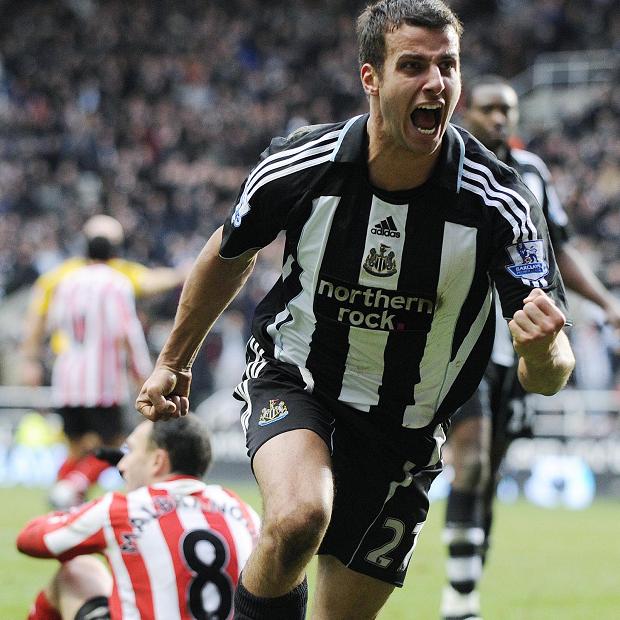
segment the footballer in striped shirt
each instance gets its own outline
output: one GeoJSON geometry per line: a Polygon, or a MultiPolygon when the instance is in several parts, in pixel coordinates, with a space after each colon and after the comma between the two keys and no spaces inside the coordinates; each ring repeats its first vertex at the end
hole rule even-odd
{"type": "Polygon", "coordinates": [[[211,448],[207,431],[197,417],[190,415],[170,422],[142,422],[127,439],[126,451],[118,466],[126,481],[127,493],[112,492],[68,512],[53,512],[30,521],[18,535],[17,546],[21,552],[39,558],[56,558],[63,563],[52,583],[38,596],[28,620],[57,617],[70,618],[180,620],[199,618],[232,619],[234,590],[241,571],[257,539],[260,523],[255,511],[231,491],[221,486],[202,482],[211,461],[211,448]],[[111,576],[90,559],[80,556],[103,553],[111,571],[111,576]]]}

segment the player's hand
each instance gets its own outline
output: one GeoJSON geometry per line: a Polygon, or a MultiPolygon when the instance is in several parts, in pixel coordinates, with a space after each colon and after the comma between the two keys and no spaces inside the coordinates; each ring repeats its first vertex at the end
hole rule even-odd
{"type": "Polygon", "coordinates": [[[189,391],[191,380],[191,373],[176,371],[166,367],[157,367],[143,385],[135,405],[138,412],[151,421],[166,420],[183,416],[189,412],[189,391]]]}
{"type": "Polygon", "coordinates": [[[533,289],[524,302],[524,307],[516,312],[509,324],[515,350],[519,356],[532,359],[546,356],[566,322],[565,316],[557,307],[552,299],[542,289],[533,289]]]}
{"type": "Polygon", "coordinates": [[[606,316],[606,320],[616,332],[620,335],[620,301],[615,298],[611,297],[607,304],[603,308],[606,316]]]}

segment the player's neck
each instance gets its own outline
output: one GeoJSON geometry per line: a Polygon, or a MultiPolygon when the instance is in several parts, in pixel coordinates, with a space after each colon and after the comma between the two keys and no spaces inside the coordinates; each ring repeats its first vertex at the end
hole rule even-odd
{"type": "Polygon", "coordinates": [[[425,183],[430,177],[442,149],[438,148],[431,152],[415,152],[397,142],[383,131],[380,123],[371,119],[367,125],[368,139],[367,154],[368,176],[372,185],[387,191],[403,191],[413,189],[425,183]]]}
{"type": "Polygon", "coordinates": [[[439,151],[431,154],[420,156],[394,149],[382,149],[373,154],[369,148],[368,169],[369,181],[375,186],[388,191],[399,191],[413,189],[425,183],[431,175],[439,155],[439,151]]]}
{"type": "Polygon", "coordinates": [[[509,161],[510,147],[506,144],[501,144],[493,151],[499,160],[505,163],[509,161]]]}

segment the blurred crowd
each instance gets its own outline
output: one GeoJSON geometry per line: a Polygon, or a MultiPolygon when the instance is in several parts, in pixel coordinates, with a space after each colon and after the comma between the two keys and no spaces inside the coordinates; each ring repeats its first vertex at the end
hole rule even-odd
{"type": "MultiPolygon", "coordinates": [[[[105,212],[120,220],[126,231],[126,257],[151,265],[177,265],[192,259],[233,206],[239,186],[273,135],[282,135],[303,124],[343,120],[367,109],[357,75],[355,17],[365,2],[349,0],[273,0],[267,4],[249,0],[157,0],[0,0],[0,290],[3,297],[28,287],[36,277],[67,256],[81,252],[80,226],[92,213],[105,212]]],[[[548,162],[575,228],[605,282],[620,291],[620,88],[615,85],[561,127],[532,137],[530,146],[548,162]]],[[[618,48],[620,13],[615,0],[455,0],[450,2],[465,24],[462,59],[464,78],[489,71],[512,78],[530,66],[540,52],[618,48]]],[[[238,334],[252,307],[277,276],[278,246],[264,254],[250,285],[236,302],[230,324],[238,334]]],[[[205,347],[206,362],[220,357],[226,328],[222,327],[218,344],[205,347]]],[[[167,299],[151,310],[166,320],[172,315],[176,299],[167,299]]],[[[157,348],[157,325],[150,334],[157,348]]]]}

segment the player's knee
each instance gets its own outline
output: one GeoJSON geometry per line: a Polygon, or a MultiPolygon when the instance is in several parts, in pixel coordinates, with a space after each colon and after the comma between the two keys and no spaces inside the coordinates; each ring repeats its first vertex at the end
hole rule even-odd
{"type": "Polygon", "coordinates": [[[62,564],[54,580],[54,589],[59,598],[66,593],[70,593],[76,597],[86,600],[95,596],[109,596],[112,588],[112,583],[110,575],[101,562],[91,556],[79,556],[62,564]]]}
{"type": "Polygon", "coordinates": [[[329,523],[331,515],[331,507],[325,502],[295,503],[265,518],[262,529],[263,536],[273,548],[274,552],[279,556],[282,562],[287,563],[287,559],[295,563],[299,557],[309,552],[314,552],[320,543],[329,523]]]}
{"type": "Polygon", "coordinates": [[[454,486],[460,489],[473,492],[478,491],[484,488],[488,482],[490,474],[490,462],[487,454],[481,451],[472,451],[465,454],[461,460],[461,467],[456,469],[455,474],[454,486]]]}

